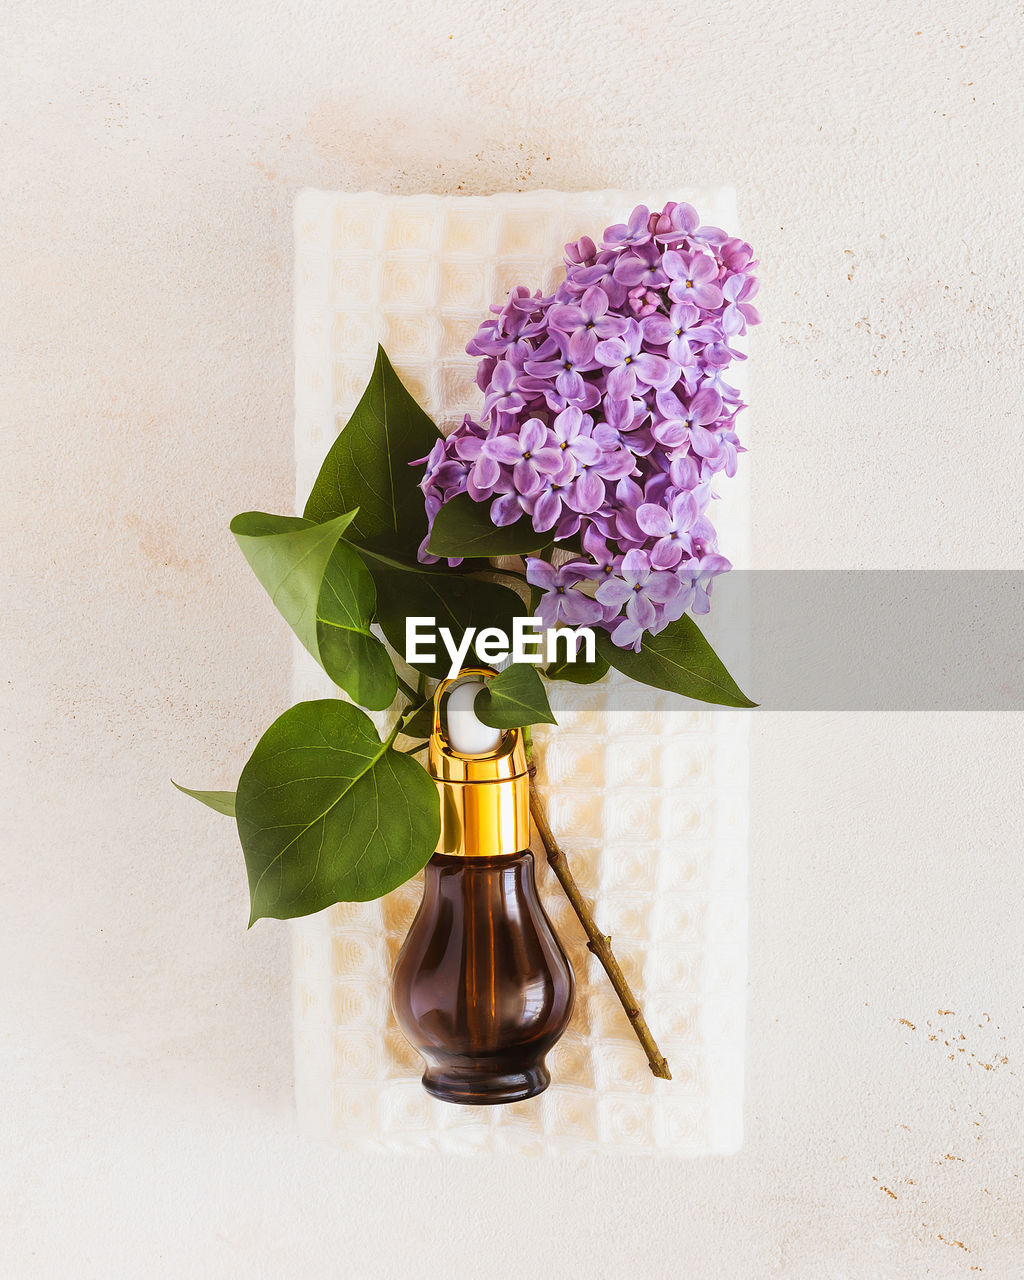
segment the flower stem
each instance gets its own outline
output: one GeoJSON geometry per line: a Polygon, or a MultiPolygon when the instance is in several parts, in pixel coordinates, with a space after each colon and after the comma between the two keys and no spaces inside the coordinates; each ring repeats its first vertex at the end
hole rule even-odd
{"type": "Polygon", "coordinates": [[[423,699],[418,698],[417,691],[412,688],[409,684],[400,677],[396,676],[398,686],[405,695],[409,698],[410,702],[414,705],[423,699]]]}
{"type": "MultiPolygon", "coordinates": [[[[637,999],[611,949],[611,937],[600,932],[568,865],[565,853],[558,844],[552,832],[535,787],[531,787],[531,813],[545,850],[548,862],[570,902],[588,937],[588,948],[602,964],[631,1025],[646,1054],[651,1071],[656,1077],[667,1080],[672,1078],[668,1063],[653,1037],[640,1008],[637,999]]],[[[531,765],[531,776],[536,770],[531,765]]]]}

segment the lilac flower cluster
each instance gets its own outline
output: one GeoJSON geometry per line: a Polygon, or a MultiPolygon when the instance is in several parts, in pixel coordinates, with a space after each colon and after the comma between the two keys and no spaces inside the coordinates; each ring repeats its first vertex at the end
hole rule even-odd
{"type": "MultiPolygon", "coordinates": [[[[484,393],[483,422],[468,417],[427,456],[422,488],[430,524],[443,503],[466,491],[475,502],[489,502],[492,522],[501,527],[526,518],[537,531],[551,531],[555,544],[570,542],[576,554],[557,568],[540,558],[527,557],[527,580],[544,591],[537,612],[546,624],[604,626],[618,646],[639,649],[644,633],[656,633],[685,612],[707,613],[713,578],[732,567],[718,551],[715,530],[708,514],[715,475],[734,476],[741,447],[734,426],[743,401],[723,377],[732,359],[745,359],[731,341],[760,319],[751,302],[758,289],[750,245],[700,222],[692,205],[671,203],[658,213],[638,206],[625,224],[608,227],[599,248],[588,236],[566,246],[566,277],[550,297],[517,286],[466,347],[480,359],[476,382],[484,393]]],[[[419,559],[433,561],[424,541],[419,559]]]]}

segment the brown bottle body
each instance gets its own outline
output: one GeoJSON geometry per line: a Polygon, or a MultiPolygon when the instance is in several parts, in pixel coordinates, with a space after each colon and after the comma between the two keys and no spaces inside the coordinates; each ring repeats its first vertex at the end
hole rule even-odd
{"type": "Polygon", "coordinates": [[[564,1031],[571,1015],[575,991],[574,974],[539,900],[531,852],[489,857],[435,854],[425,869],[424,897],[394,967],[392,995],[396,1016],[405,1035],[427,1063],[422,1084],[433,1096],[455,1103],[482,1105],[522,1100],[543,1091],[551,1080],[543,1059],[564,1031]]]}

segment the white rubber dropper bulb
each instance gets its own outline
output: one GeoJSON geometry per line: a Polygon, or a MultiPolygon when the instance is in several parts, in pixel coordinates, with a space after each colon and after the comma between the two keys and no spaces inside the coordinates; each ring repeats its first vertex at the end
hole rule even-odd
{"type": "Polygon", "coordinates": [[[470,680],[456,686],[448,696],[446,705],[447,737],[450,745],[458,754],[467,756],[487,754],[495,750],[501,739],[501,731],[485,724],[475,715],[474,704],[477,695],[484,687],[483,680],[470,680]]]}

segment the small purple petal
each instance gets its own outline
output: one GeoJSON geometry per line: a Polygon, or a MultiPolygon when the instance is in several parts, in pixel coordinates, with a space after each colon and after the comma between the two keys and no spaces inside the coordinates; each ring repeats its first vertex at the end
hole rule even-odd
{"type": "Polygon", "coordinates": [[[522,448],[515,437],[503,436],[497,436],[483,442],[483,449],[487,456],[495,461],[503,464],[510,465],[518,461],[522,455],[522,448]]]}
{"type": "Polygon", "coordinates": [[[622,648],[630,648],[639,653],[642,643],[644,629],[630,619],[623,619],[611,633],[611,639],[616,646],[622,648]]]}
{"type": "Polygon", "coordinates": [[[532,510],[533,527],[539,531],[549,531],[556,522],[561,512],[562,503],[559,495],[550,491],[541,494],[534,502],[532,510]]]}
{"type": "Polygon", "coordinates": [[[680,590],[680,583],[673,573],[660,572],[652,574],[645,585],[643,594],[651,601],[656,604],[662,604],[673,598],[680,590]]]}
{"type": "Polygon", "coordinates": [[[633,357],[630,367],[646,385],[659,388],[667,388],[675,382],[678,376],[676,369],[671,362],[662,357],[647,353],[642,353],[633,357]]]}
{"type": "Polygon", "coordinates": [[[626,616],[644,630],[649,630],[656,619],[656,610],[645,592],[634,590],[626,604],[626,616]]]}
{"type": "Polygon", "coordinates": [[[596,597],[602,604],[619,607],[627,601],[633,593],[632,585],[623,578],[619,577],[610,577],[600,584],[595,593],[596,597]]]}
{"type": "Polygon", "coordinates": [[[639,507],[636,512],[637,523],[644,532],[654,537],[663,537],[672,531],[673,525],[669,514],[663,507],[650,504],[644,504],[639,507]]]}
{"type": "Polygon", "coordinates": [[[523,515],[523,509],[517,494],[507,494],[499,497],[491,504],[490,511],[491,518],[494,524],[499,527],[504,527],[513,523],[523,515]]]}
{"type": "Polygon", "coordinates": [[[636,389],[637,383],[636,375],[631,365],[620,364],[609,373],[607,381],[607,393],[613,400],[624,400],[630,398],[636,389]]]}
{"type": "Polygon", "coordinates": [[[556,570],[549,562],[537,557],[525,557],[526,576],[529,583],[550,591],[556,584],[556,570]]]}

